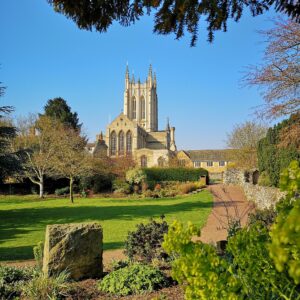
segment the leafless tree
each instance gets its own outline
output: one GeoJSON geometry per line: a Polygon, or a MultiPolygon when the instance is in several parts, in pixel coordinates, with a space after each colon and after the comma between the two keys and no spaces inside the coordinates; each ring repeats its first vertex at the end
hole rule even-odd
{"type": "Polygon", "coordinates": [[[267,129],[264,125],[253,122],[248,121],[241,124],[235,125],[231,132],[227,134],[227,139],[226,141],[227,147],[231,148],[235,150],[232,154],[235,165],[237,167],[248,169],[255,168],[257,165],[257,151],[256,151],[259,140],[266,136],[267,129]]]}
{"type": "Polygon", "coordinates": [[[57,133],[63,126],[44,116],[38,118],[32,115],[31,115],[26,118],[20,118],[17,123],[18,130],[18,134],[14,142],[14,148],[17,150],[21,150],[24,154],[24,159],[22,165],[22,176],[30,179],[32,183],[39,185],[39,195],[42,199],[44,195],[44,182],[45,176],[53,176],[55,173],[53,162],[53,158],[56,150],[54,146],[57,138],[57,133]]]}
{"type": "Polygon", "coordinates": [[[266,118],[273,119],[299,112],[300,108],[300,24],[290,20],[276,19],[274,28],[269,30],[260,32],[264,37],[267,44],[262,66],[251,66],[248,73],[245,78],[245,84],[252,86],[258,86],[261,90],[266,104],[258,108],[257,112],[261,117],[266,118]]]}

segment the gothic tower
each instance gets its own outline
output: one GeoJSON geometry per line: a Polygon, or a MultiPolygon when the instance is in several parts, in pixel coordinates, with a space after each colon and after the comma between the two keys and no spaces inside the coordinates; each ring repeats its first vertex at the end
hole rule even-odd
{"type": "Polygon", "coordinates": [[[130,80],[128,65],[126,69],[125,80],[124,103],[124,114],[131,120],[136,121],[138,125],[145,129],[148,132],[158,131],[158,102],[156,89],[157,87],[156,79],[156,75],[153,76],[152,71],[152,67],[150,64],[148,75],[145,82],[141,83],[139,79],[136,83],[135,80],[134,75],[132,75],[132,79],[130,80]]]}

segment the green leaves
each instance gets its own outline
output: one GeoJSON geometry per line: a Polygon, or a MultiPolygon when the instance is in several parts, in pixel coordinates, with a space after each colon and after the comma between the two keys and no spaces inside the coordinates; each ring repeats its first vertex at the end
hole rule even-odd
{"type": "Polygon", "coordinates": [[[168,281],[162,272],[155,268],[150,266],[139,264],[133,264],[112,272],[108,275],[103,278],[98,287],[102,291],[116,295],[123,296],[134,294],[138,294],[142,293],[146,291],[150,292],[168,285],[168,281]]]}
{"type": "Polygon", "coordinates": [[[299,162],[293,160],[290,164],[289,168],[283,171],[280,179],[281,189],[288,192],[286,199],[288,203],[280,212],[271,230],[270,235],[272,239],[269,249],[270,254],[275,264],[276,268],[279,272],[283,272],[287,271],[290,277],[294,280],[295,284],[300,284],[300,226],[299,222],[300,218],[300,201],[299,197],[300,187],[300,171],[299,162]]]}

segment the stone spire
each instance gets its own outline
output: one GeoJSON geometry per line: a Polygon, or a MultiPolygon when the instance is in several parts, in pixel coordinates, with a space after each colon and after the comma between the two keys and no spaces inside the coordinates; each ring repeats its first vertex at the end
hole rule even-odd
{"type": "Polygon", "coordinates": [[[134,73],[133,71],[131,82],[134,83],[135,83],[134,73]]]}
{"type": "Polygon", "coordinates": [[[170,127],[169,116],[167,119],[166,131],[170,131],[170,127]]]}
{"type": "Polygon", "coordinates": [[[128,88],[130,80],[129,75],[129,71],[128,64],[127,62],[126,69],[125,80],[125,84],[126,88],[128,88]]]}
{"type": "Polygon", "coordinates": [[[154,76],[153,81],[154,86],[156,87],[157,83],[156,72],[154,72],[154,76]]]}
{"type": "Polygon", "coordinates": [[[152,67],[151,63],[149,67],[148,77],[148,81],[150,84],[150,88],[152,85],[153,80],[152,75],[152,67]]]}

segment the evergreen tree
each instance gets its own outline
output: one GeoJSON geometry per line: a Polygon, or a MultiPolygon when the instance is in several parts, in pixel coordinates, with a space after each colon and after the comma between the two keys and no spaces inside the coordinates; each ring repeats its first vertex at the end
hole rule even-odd
{"type": "Polygon", "coordinates": [[[44,108],[45,113],[44,115],[53,119],[56,121],[60,121],[61,122],[67,126],[74,129],[78,131],[80,131],[82,124],[79,124],[79,120],[78,116],[76,112],[72,112],[70,107],[64,99],[60,97],[52,99],[48,100],[48,101],[44,108]]]}
{"type": "Polygon", "coordinates": [[[90,0],[78,0],[74,1],[66,0],[47,0],[49,4],[53,6],[54,10],[65,15],[76,23],[80,29],[85,29],[90,30],[94,29],[100,32],[104,32],[116,21],[124,26],[128,26],[139,20],[145,14],[150,15],[154,10],[154,32],[160,34],[167,34],[174,33],[177,39],[181,38],[185,32],[189,32],[192,36],[191,45],[194,46],[197,39],[200,19],[207,21],[208,38],[210,42],[213,40],[213,35],[215,31],[220,30],[226,31],[228,19],[232,19],[237,22],[241,17],[244,11],[248,9],[253,16],[259,15],[273,7],[278,12],[283,12],[298,22],[300,21],[300,5],[299,1],[284,0],[242,0],[238,1],[234,0],[212,0],[208,1],[184,0],[112,0],[108,1],[90,0]]]}
{"type": "MultiPolygon", "coordinates": [[[[20,166],[18,152],[13,152],[12,142],[16,135],[16,129],[9,120],[5,118],[5,117],[14,110],[11,106],[2,106],[0,109],[0,180],[2,180],[6,177],[11,175],[18,171],[20,166]]],[[[0,86],[0,97],[4,96],[5,87],[0,86]]]]}

